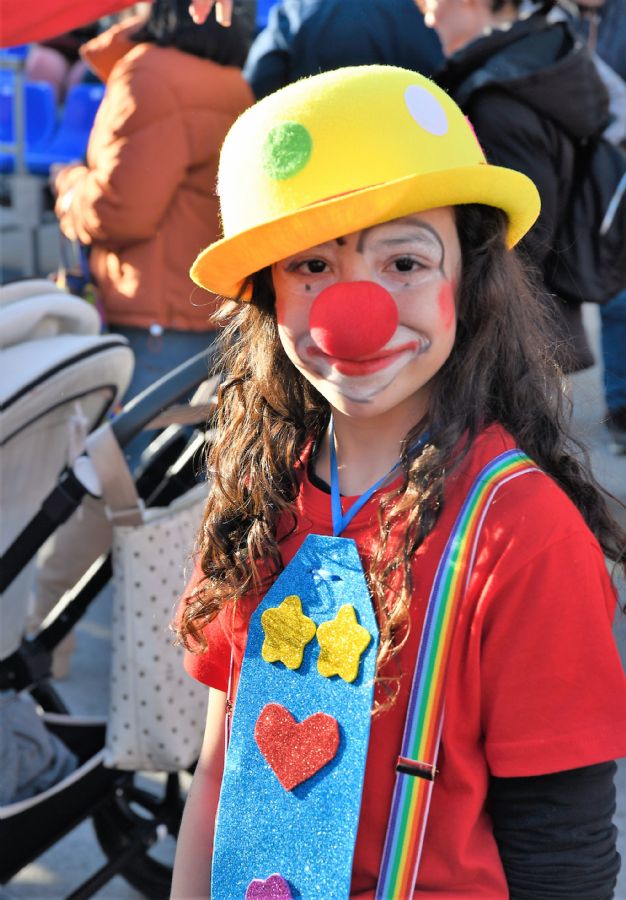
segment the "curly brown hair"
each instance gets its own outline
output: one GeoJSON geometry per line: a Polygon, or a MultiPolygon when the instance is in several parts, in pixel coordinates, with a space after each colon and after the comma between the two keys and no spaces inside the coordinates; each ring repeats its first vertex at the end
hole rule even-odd
{"type": "MultiPolygon", "coordinates": [[[[380,637],[377,664],[377,681],[386,685],[391,703],[401,677],[384,667],[397,653],[408,635],[411,592],[411,557],[436,524],[441,511],[446,478],[460,463],[476,435],[490,423],[498,422],[512,434],[518,446],[558,483],[577,506],[608,558],[625,567],[626,535],[610,516],[601,490],[591,474],[585,452],[570,434],[566,421],[569,410],[561,373],[554,361],[555,350],[548,304],[541,302],[541,291],[517,253],[505,246],[506,218],[500,210],[474,204],[455,208],[462,258],[462,275],[459,288],[457,333],[453,350],[435,378],[427,421],[418,423],[406,437],[402,457],[403,485],[383,496],[379,512],[380,535],[366,575],[379,615],[380,637]],[[430,439],[422,453],[410,449],[426,425],[430,439]],[[400,532],[401,552],[390,552],[389,542],[400,532]]],[[[321,438],[329,422],[329,404],[290,363],[279,341],[270,271],[266,270],[252,277],[253,301],[242,304],[223,332],[220,366],[226,377],[220,391],[216,426],[217,436],[209,451],[208,464],[212,484],[198,541],[204,580],[188,598],[177,629],[185,647],[203,648],[202,628],[224,605],[252,590],[265,590],[282,568],[276,524],[291,509],[299,490],[299,461],[308,442],[321,438]]]]}

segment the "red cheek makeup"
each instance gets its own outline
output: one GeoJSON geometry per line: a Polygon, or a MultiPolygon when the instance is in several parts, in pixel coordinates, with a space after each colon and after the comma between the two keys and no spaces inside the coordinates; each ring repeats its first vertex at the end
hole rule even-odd
{"type": "Polygon", "coordinates": [[[455,320],[456,312],[454,292],[454,285],[447,280],[441,287],[439,291],[437,300],[440,318],[442,325],[445,329],[450,329],[455,320]]]}

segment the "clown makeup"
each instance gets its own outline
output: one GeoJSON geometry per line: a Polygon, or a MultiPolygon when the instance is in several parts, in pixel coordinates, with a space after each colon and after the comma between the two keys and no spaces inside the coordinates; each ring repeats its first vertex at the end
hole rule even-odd
{"type": "Polygon", "coordinates": [[[460,250],[452,208],[443,208],[417,213],[334,239],[276,263],[272,268],[280,340],[290,360],[334,408],[352,416],[375,417],[403,403],[412,417],[423,415],[427,408],[430,382],[448,357],[454,343],[456,322],[455,291],[460,265],[460,250]]]}

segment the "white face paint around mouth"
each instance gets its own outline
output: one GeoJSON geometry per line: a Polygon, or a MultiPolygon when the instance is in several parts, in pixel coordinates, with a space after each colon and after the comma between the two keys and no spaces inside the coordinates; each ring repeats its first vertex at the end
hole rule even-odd
{"type": "Polygon", "coordinates": [[[338,360],[321,353],[309,334],[303,335],[297,342],[295,347],[300,363],[300,367],[313,375],[314,379],[321,379],[331,386],[347,399],[359,403],[368,403],[385,390],[396,378],[403,369],[429,350],[431,342],[425,335],[416,333],[410,329],[400,326],[394,335],[392,341],[371,357],[364,360],[338,360]],[[395,346],[399,349],[398,353],[393,352],[395,346]],[[376,370],[370,371],[373,365],[376,370]],[[358,371],[361,366],[364,372],[358,371]]]}

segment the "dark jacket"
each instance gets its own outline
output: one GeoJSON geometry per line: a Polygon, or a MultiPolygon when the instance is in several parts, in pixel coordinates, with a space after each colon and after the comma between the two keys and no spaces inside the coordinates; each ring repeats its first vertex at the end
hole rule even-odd
{"type": "Polygon", "coordinates": [[[270,11],[267,27],[256,37],[243,72],[258,99],[301,77],[350,65],[381,64],[396,65],[430,74],[442,63],[443,57],[437,35],[425,26],[423,19],[413,0],[280,0],[270,11]]]}
{"type": "MultiPolygon", "coordinates": [[[[524,241],[524,247],[543,274],[549,289],[550,257],[554,234],[567,209],[567,200],[573,183],[576,145],[601,133],[608,120],[608,96],[589,51],[575,37],[567,22],[549,23],[540,14],[516,21],[511,27],[496,30],[472,42],[450,57],[437,76],[438,83],[447,89],[469,117],[490,162],[522,171],[534,181],[541,195],[542,208],[538,222],[524,241]]],[[[561,337],[573,341],[576,359],[566,368],[577,369],[591,365],[593,361],[582,327],[580,307],[559,303],[561,337]]]]}

